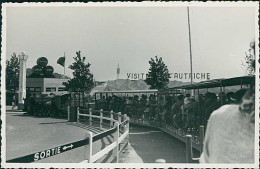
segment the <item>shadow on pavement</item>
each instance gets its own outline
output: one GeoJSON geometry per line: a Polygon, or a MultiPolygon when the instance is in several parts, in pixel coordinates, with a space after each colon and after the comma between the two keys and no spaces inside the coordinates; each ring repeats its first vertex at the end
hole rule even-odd
{"type": "Polygon", "coordinates": [[[67,123],[67,121],[65,122],[54,122],[42,123],[37,123],[40,124],[52,124],[63,123],[67,123]]]}

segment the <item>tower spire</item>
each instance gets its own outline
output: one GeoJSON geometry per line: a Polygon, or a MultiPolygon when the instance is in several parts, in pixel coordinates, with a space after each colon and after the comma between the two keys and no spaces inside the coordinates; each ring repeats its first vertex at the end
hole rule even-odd
{"type": "Polygon", "coordinates": [[[119,79],[120,71],[119,63],[118,61],[117,74],[117,79],[119,79]]]}

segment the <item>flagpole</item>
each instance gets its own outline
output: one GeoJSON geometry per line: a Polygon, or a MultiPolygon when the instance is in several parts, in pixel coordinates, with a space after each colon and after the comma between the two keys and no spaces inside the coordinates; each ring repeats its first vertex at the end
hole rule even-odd
{"type": "Polygon", "coordinates": [[[193,76],[192,61],[192,55],[191,40],[190,25],[189,9],[189,6],[187,6],[188,20],[189,35],[189,42],[190,56],[190,63],[191,77],[191,85],[193,82],[193,76]]]}
{"type": "Polygon", "coordinates": [[[64,60],[65,58],[64,63],[64,78],[65,76],[65,70],[66,64],[65,66],[66,62],[65,53],[64,51],[64,60]]]}

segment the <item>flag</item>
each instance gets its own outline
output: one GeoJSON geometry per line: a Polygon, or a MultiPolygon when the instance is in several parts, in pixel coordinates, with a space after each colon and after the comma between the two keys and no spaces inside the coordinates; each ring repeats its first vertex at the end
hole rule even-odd
{"type": "Polygon", "coordinates": [[[59,64],[64,67],[65,61],[65,57],[61,57],[57,60],[57,64],[59,64]]]}

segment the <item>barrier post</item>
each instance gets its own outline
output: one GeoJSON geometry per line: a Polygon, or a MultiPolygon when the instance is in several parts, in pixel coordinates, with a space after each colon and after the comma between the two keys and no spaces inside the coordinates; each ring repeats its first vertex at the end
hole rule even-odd
{"type": "Polygon", "coordinates": [[[111,110],[110,113],[110,119],[111,117],[110,124],[110,128],[114,127],[113,126],[113,110],[111,110]]]}
{"type": "Polygon", "coordinates": [[[70,106],[67,106],[67,116],[69,122],[70,120],[70,106]]]}
{"type": "Polygon", "coordinates": [[[84,148],[85,155],[85,159],[89,162],[87,163],[91,163],[92,161],[92,154],[93,140],[93,133],[89,131],[87,131],[86,135],[86,139],[89,138],[89,144],[87,144],[84,148]]]}
{"type": "Polygon", "coordinates": [[[92,124],[92,108],[89,109],[89,116],[90,114],[89,118],[89,122],[91,126],[92,124]]]}
{"type": "Polygon", "coordinates": [[[79,123],[79,107],[77,107],[77,123],[79,123]]]}
{"type": "Polygon", "coordinates": [[[190,135],[186,135],[186,161],[187,163],[191,163],[192,161],[192,136],[190,135]]]}
{"type": "Polygon", "coordinates": [[[203,147],[204,143],[203,145],[204,139],[204,126],[200,126],[199,130],[200,138],[199,136],[200,146],[200,153],[204,152],[203,151],[203,147]]]}
{"type": "Polygon", "coordinates": [[[116,141],[116,146],[113,150],[113,155],[116,159],[116,163],[118,163],[118,158],[119,146],[118,148],[119,144],[119,123],[117,122],[115,123],[116,131],[113,135],[114,141],[115,143],[116,141]]]}
{"type": "Polygon", "coordinates": [[[128,132],[128,133],[127,137],[126,135],[127,145],[129,144],[129,131],[130,133],[129,129],[130,130],[129,126],[130,122],[130,119],[127,115],[127,123],[126,128],[128,132]]]}
{"type": "Polygon", "coordinates": [[[166,163],[166,160],[164,159],[157,159],[156,158],[155,163],[166,163]]]}
{"type": "MultiPolygon", "coordinates": [[[[124,132],[123,130],[124,134],[127,130],[127,122],[126,125],[124,127],[124,132]]],[[[127,119],[127,114],[124,114],[124,121],[128,120],[127,119]]]]}
{"type": "Polygon", "coordinates": [[[118,121],[120,125],[121,123],[121,112],[119,112],[118,115],[118,121]]]}
{"type": "Polygon", "coordinates": [[[101,109],[100,112],[100,128],[102,128],[103,118],[103,109],[101,109]]]}

